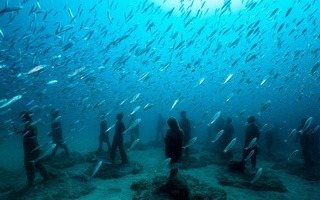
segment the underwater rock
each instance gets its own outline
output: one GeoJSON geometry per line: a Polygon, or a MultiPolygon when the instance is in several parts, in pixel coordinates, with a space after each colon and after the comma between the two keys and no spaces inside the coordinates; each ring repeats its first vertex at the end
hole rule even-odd
{"type": "Polygon", "coordinates": [[[0,193],[4,193],[10,191],[14,189],[18,186],[20,185],[24,185],[26,183],[26,179],[21,180],[18,173],[17,172],[9,171],[4,168],[0,168],[0,193]]]}
{"type": "Polygon", "coordinates": [[[146,190],[150,189],[151,187],[151,185],[149,181],[145,180],[138,180],[140,181],[133,182],[130,188],[131,189],[135,191],[146,190]]]}
{"type": "Polygon", "coordinates": [[[179,173],[168,183],[168,177],[164,176],[158,176],[154,177],[151,181],[147,180],[142,180],[135,182],[131,185],[131,189],[136,191],[137,193],[134,195],[133,200],[145,199],[162,200],[171,200],[175,199],[180,200],[194,199],[199,200],[208,200],[212,199],[219,200],[223,200],[227,199],[227,193],[223,190],[211,187],[203,183],[200,183],[198,179],[188,175],[184,175],[179,173]]]}
{"type": "Polygon", "coordinates": [[[19,190],[15,190],[10,192],[7,197],[8,200],[33,200],[54,199],[64,200],[71,199],[77,199],[83,196],[90,194],[96,188],[87,182],[82,182],[74,181],[71,176],[67,175],[60,171],[54,169],[54,173],[59,177],[47,181],[43,181],[34,185],[33,187],[29,188],[26,187],[19,190]]]}
{"type": "Polygon", "coordinates": [[[63,169],[71,167],[75,165],[83,163],[86,161],[84,156],[77,152],[73,152],[68,155],[68,156],[63,154],[54,156],[55,157],[49,156],[43,159],[43,163],[50,166],[50,167],[58,169],[63,169]]]}
{"type": "Polygon", "coordinates": [[[282,182],[275,174],[270,171],[263,169],[261,176],[257,181],[252,184],[250,183],[254,177],[256,175],[254,174],[250,174],[249,172],[239,173],[233,173],[225,169],[221,169],[217,174],[218,183],[221,185],[226,186],[231,186],[236,188],[249,189],[259,191],[270,191],[283,192],[287,192],[287,190],[282,182]]]}
{"type": "MultiPolygon", "coordinates": [[[[102,164],[100,168],[94,177],[97,177],[103,179],[113,179],[122,177],[129,174],[136,174],[142,171],[143,167],[144,166],[140,164],[135,162],[130,162],[132,163],[124,164],[102,164]]],[[[90,174],[91,175],[95,167],[95,164],[86,171],[86,174],[90,174]]]]}
{"type": "Polygon", "coordinates": [[[272,168],[272,169],[277,170],[283,170],[288,174],[297,176],[305,180],[310,181],[320,181],[320,166],[318,165],[307,167],[306,167],[302,164],[298,162],[292,162],[282,161],[284,162],[279,162],[275,164],[272,168]]]}

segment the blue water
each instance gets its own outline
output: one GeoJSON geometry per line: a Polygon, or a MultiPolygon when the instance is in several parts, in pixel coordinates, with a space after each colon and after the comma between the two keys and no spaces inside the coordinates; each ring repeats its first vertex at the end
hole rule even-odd
{"type": "MultiPolygon", "coordinates": [[[[167,118],[171,116],[178,117],[181,110],[186,110],[190,119],[195,127],[192,131],[193,136],[197,136],[199,142],[207,140],[206,126],[217,111],[222,111],[222,118],[232,116],[234,123],[236,137],[242,138],[244,133],[244,124],[248,115],[255,115],[260,124],[284,124],[279,134],[279,138],[286,138],[293,128],[297,127],[302,117],[313,117],[315,124],[319,123],[320,94],[319,85],[319,69],[312,74],[311,69],[320,59],[319,1],[300,0],[292,1],[244,1],[240,10],[232,10],[220,15],[222,4],[205,14],[206,6],[198,13],[196,8],[187,16],[192,6],[188,8],[192,1],[185,0],[170,14],[171,8],[167,1],[163,7],[158,2],[148,1],[111,1],[104,0],[40,1],[30,0],[24,2],[19,12],[7,12],[0,16],[0,55],[1,99],[8,99],[21,94],[21,99],[0,110],[1,136],[11,132],[14,124],[21,125],[18,116],[22,110],[33,110],[35,120],[41,119],[37,125],[39,130],[39,141],[43,143],[51,139],[47,136],[50,126],[50,109],[59,108],[62,119],[65,137],[74,137],[70,144],[71,148],[81,151],[94,150],[97,146],[100,113],[111,113],[106,117],[109,125],[114,124],[116,112],[123,112],[125,116],[124,120],[127,127],[130,120],[130,114],[136,106],[141,106],[136,115],[142,119],[140,129],[141,140],[145,142],[155,139],[157,113],[161,113],[167,118]],[[258,115],[261,105],[270,100],[270,106],[258,115]],[[45,68],[33,73],[27,73],[39,64],[45,68]],[[149,110],[141,111],[147,103],[154,105],[149,110]],[[134,102],[130,103],[136,94],[141,94],[134,102]],[[46,84],[53,79],[58,81],[53,84],[46,84]],[[172,110],[172,105],[178,98],[178,102],[172,110]],[[230,73],[232,78],[224,83],[230,73]],[[203,77],[203,83],[198,84],[203,77]],[[243,115],[237,115],[244,110],[243,115]],[[68,10],[72,12],[74,20],[68,10]],[[205,112],[209,113],[202,118],[205,112]]],[[[5,151],[4,146],[16,147],[17,154],[22,154],[21,139],[14,135],[0,145],[1,151],[5,151]]],[[[17,7],[23,0],[10,0],[9,7],[17,7]]],[[[0,10],[5,8],[5,2],[1,1],[0,10]]]]}

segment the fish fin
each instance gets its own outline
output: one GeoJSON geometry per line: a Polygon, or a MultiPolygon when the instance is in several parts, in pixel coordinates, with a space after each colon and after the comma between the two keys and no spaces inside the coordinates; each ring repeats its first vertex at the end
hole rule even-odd
{"type": "Polygon", "coordinates": [[[7,0],[5,5],[5,9],[8,8],[9,0],[7,0]]]}

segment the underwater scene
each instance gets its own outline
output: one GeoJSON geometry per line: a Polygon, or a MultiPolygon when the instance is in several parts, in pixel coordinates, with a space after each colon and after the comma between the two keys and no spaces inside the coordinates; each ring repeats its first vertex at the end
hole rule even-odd
{"type": "Polygon", "coordinates": [[[67,200],[71,199],[146,200],[188,200],[240,200],[244,199],[319,200],[320,178],[320,1],[316,0],[0,0],[0,7],[0,186],[0,200],[67,200]]]}

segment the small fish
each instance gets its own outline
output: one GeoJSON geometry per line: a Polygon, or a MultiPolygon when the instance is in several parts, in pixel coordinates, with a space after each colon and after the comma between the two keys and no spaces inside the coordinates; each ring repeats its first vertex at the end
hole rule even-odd
{"type": "Polygon", "coordinates": [[[219,131],[214,140],[212,140],[212,143],[216,142],[221,136],[224,132],[224,130],[220,130],[222,131],[219,131]]]}
{"type": "Polygon", "coordinates": [[[129,151],[130,151],[139,143],[140,139],[139,138],[137,139],[133,142],[128,150],[129,151]]]}
{"type": "Polygon", "coordinates": [[[255,152],[255,150],[251,150],[250,152],[245,159],[245,163],[246,162],[252,157],[255,152]]]}
{"type": "Polygon", "coordinates": [[[271,103],[271,101],[270,100],[266,102],[262,105],[258,114],[260,115],[261,113],[262,112],[266,110],[269,106],[271,103]]]}
{"type": "Polygon", "coordinates": [[[283,121],[281,125],[280,124],[280,129],[281,129],[285,126],[286,122],[287,121],[283,121]]]}
{"type": "Polygon", "coordinates": [[[69,137],[65,138],[62,142],[62,144],[64,144],[72,140],[74,138],[72,137],[69,137]]]}
{"type": "Polygon", "coordinates": [[[249,144],[245,149],[246,150],[247,150],[251,148],[252,148],[257,145],[257,138],[253,138],[249,144]]]}
{"type": "Polygon", "coordinates": [[[320,61],[318,61],[312,68],[310,71],[310,74],[313,75],[314,75],[317,70],[320,66],[320,61]]]}
{"type": "Polygon", "coordinates": [[[227,146],[224,150],[223,152],[226,153],[233,147],[237,140],[237,138],[234,138],[227,146]]]}
{"type": "Polygon", "coordinates": [[[220,117],[221,111],[218,111],[213,117],[210,123],[210,126],[212,124],[220,117]]]}
{"type": "Polygon", "coordinates": [[[287,139],[284,140],[285,144],[286,143],[292,138],[294,138],[295,134],[296,136],[297,130],[295,129],[293,129],[287,138],[287,139]]]}
{"type": "Polygon", "coordinates": [[[135,119],[129,126],[128,129],[125,130],[122,134],[123,134],[129,131],[135,127],[141,122],[141,118],[137,118],[139,119],[135,119]]]}
{"type": "Polygon", "coordinates": [[[111,129],[115,127],[115,124],[111,125],[106,131],[107,132],[111,130],[111,129]]]}
{"type": "Polygon", "coordinates": [[[111,25],[113,23],[110,12],[111,11],[107,10],[107,16],[110,23],[111,25]]]}
{"type": "Polygon", "coordinates": [[[144,106],[143,111],[145,111],[150,109],[154,106],[152,105],[154,104],[148,103],[144,106]]]}
{"type": "Polygon", "coordinates": [[[101,166],[102,166],[103,162],[101,159],[96,165],[91,176],[92,177],[97,173],[101,166]]]}
{"type": "MultiPolygon", "coordinates": [[[[42,119],[37,119],[37,120],[32,122],[30,125],[35,125],[42,121],[42,119]]],[[[31,109],[30,108],[30,110],[31,110],[31,109]]]]}
{"type": "Polygon", "coordinates": [[[287,160],[287,161],[291,161],[289,160],[296,155],[299,151],[298,150],[294,150],[290,155],[287,160]]]}
{"type": "Polygon", "coordinates": [[[256,173],[253,179],[250,183],[252,184],[257,181],[260,177],[262,173],[262,168],[259,168],[258,172],[256,173]]]}
{"type": "Polygon", "coordinates": [[[179,99],[176,99],[173,104],[170,110],[170,111],[173,110],[179,101],[179,99]]]}
{"type": "Polygon", "coordinates": [[[68,75],[69,78],[71,78],[77,75],[82,72],[86,69],[85,67],[81,67],[81,68],[76,69],[73,73],[69,74],[68,75]]]}
{"type": "Polygon", "coordinates": [[[238,113],[237,117],[239,117],[243,114],[244,114],[246,110],[244,109],[238,113]]]}
{"type": "Polygon", "coordinates": [[[266,82],[268,78],[266,78],[268,77],[264,78],[260,84],[261,87],[265,82],[266,82]]]}
{"type": "Polygon", "coordinates": [[[45,68],[45,65],[39,65],[35,67],[28,72],[27,73],[28,75],[33,73],[38,72],[45,68]]]}
{"type": "Polygon", "coordinates": [[[22,98],[22,95],[18,95],[16,96],[15,96],[8,100],[4,103],[1,105],[0,104],[0,109],[8,106],[16,102],[22,98]]]}
{"type": "Polygon", "coordinates": [[[2,30],[0,28],[0,33],[2,36],[3,38],[4,36],[4,34],[2,30]]]}
{"type": "Polygon", "coordinates": [[[129,114],[131,115],[135,114],[140,108],[140,106],[135,107],[134,110],[129,114]]]}
{"type": "Polygon", "coordinates": [[[190,147],[197,139],[197,137],[195,137],[191,139],[186,145],[182,147],[184,149],[190,147]]]}
{"type": "Polygon", "coordinates": [[[287,11],[285,15],[285,18],[291,13],[292,9],[292,7],[290,7],[287,11]]]}
{"type": "Polygon", "coordinates": [[[313,120],[313,117],[309,117],[305,123],[302,129],[302,130],[299,131],[300,134],[304,133],[311,125],[313,120]]]}
{"type": "Polygon", "coordinates": [[[198,83],[193,87],[196,87],[202,85],[205,79],[206,78],[201,78],[198,83]]]}
{"type": "Polygon", "coordinates": [[[233,76],[233,74],[229,74],[225,80],[222,84],[224,84],[228,82],[233,76]]]}
{"type": "Polygon", "coordinates": [[[131,103],[133,103],[139,98],[140,94],[139,92],[138,94],[136,94],[130,102],[131,103]]]}
{"type": "Polygon", "coordinates": [[[69,7],[68,9],[69,14],[73,20],[74,16],[72,11],[69,7]]]}
{"type": "Polygon", "coordinates": [[[122,103],[121,101],[119,105],[121,106],[122,105],[128,100],[126,99],[122,101],[122,103]]]}
{"type": "Polygon", "coordinates": [[[53,80],[48,82],[47,81],[47,85],[51,85],[57,83],[59,81],[55,80],[53,80]]]}

